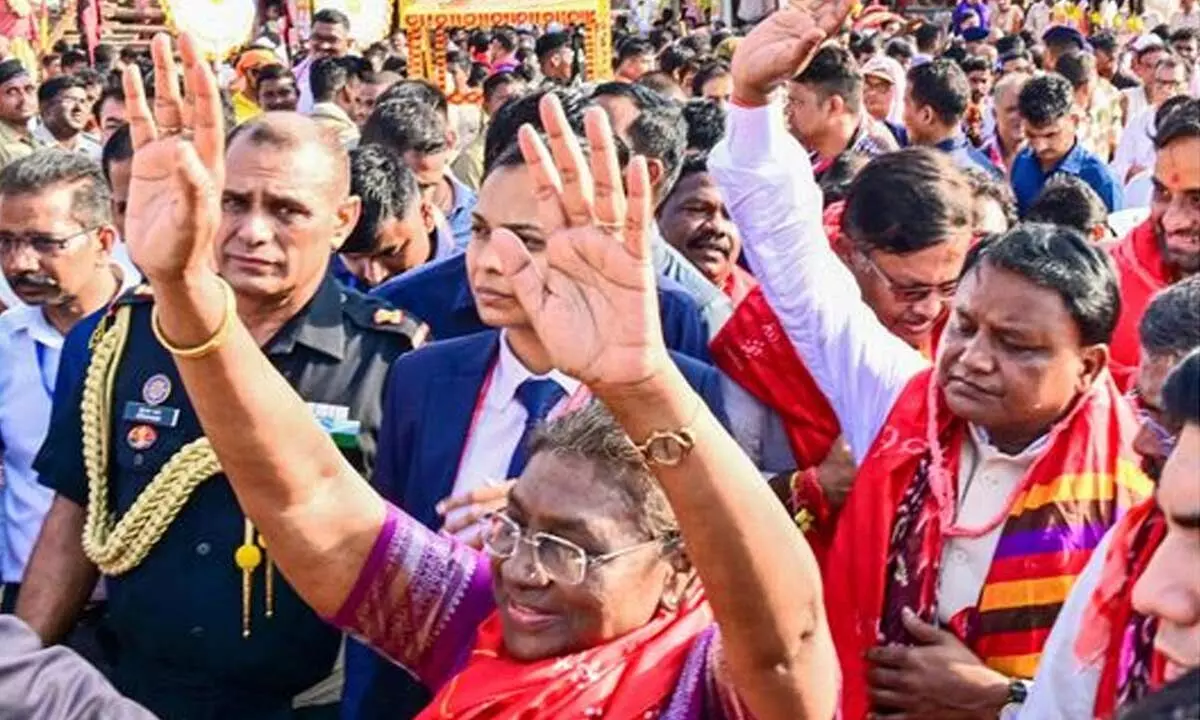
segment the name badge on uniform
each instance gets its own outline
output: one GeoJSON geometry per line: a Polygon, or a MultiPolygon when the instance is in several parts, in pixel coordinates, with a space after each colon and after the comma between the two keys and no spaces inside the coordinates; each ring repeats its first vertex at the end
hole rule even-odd
{"type": "Polygon", "coordinates": [[[174,427],[178,424],[180,413],[179,409],[168,407],[128,401],[124,407],[123,419],[127,421],[164,427],[174,427]]]}

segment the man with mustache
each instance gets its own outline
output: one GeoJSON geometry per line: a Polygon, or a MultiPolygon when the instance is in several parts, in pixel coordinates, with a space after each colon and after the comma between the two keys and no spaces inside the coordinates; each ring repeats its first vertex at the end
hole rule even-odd
{"type": "MultiPolygon", "coordinates": [[[[1134,610],[1132,590],[1163,538],[1166,526],[1162,512],[1150,501],[1130,512],[1105,535],[1072,590],[1049,636],[1031,695],[1022,711],[1022,718],[1110,717],[1118,707],[1137,701],[1163,682],[1162,667],[1154,660],[1154,627],[1147,616],[1134,610]],[[1122,662],[1125,653],[1132,654],[1133,662],[1122,662]],[[1127,643],[1125,637],[1138,639],[1127,643]]],[[[1142,353],[1134,399],[1142,425],[1133,445],[1142,456],[1144,471],[1158,482],[1179,435],[1183,419],[1167,411],[1178,401],[1165,395],[1164,386],[1173,369],[1200,346],[1200,277],[1191,277],[1159,293],[1149,305],[1140,325],[1142,353]]],[[[1195,487],[1195,476],[1188,481],[1195,487]]]]}
{"type": "Polygon", "coordinates": [[[1111,348],[1111,366],[1114,377],[1123,388],[1129,386],[1138,362],[1138,347],[1137,327],[1145,308],[1155,293],[1167,286],[1200,271],[1200,100],[1191,98],[1172,106],[1156,121],[1154,187],[1149,218],[1131,232],[1112,252],[1120,279],[1122,307],[1111,348]]]}
{"type": "MultiPolygon", "coordinates": [[[[55,493],[23,583],[16,613],[48,644],[62,639],[101,573],[108,593],[108,620],[119,655],[114,681],[118,689],[161,717],[214,717],[254,720],[336,716],[340,686],[333,674],[341,638],[307,607],[276,572],[213,457],[168,347],[158,333],[154,298],[144,289],[123,295],[107,312],[95,313],[73,330],[66,342],[50,433],[34,461],[40,482],[55,493]]],[[[329,272],[330,256],[350,232],[359,214],[359,199],[350,194],[349,163],[343,148],[309,119],[292,113],[266,113],[235,129],[224,154],[227,171],[213,207],[205,207],[218,235],[212,260],[226,282],[240,321],[308,403],[311,411],[353,464],[368,472],[374,466],[386,373],[393,359],[413,347],[416,324],[398,312],[339,285],[329,272]]],[[[152,121],[133,69],[124,76],[134,151],[136,185],[158,197],[170,185],[169,156],[154,167],[155,138],[186,130],[167,37],[154,40],[158,96],[152,121]]],[[[196,100],[190,119],[223,138],[216,88],[189,85],[196,100]]],[[[144,234],[147,221],[172,209],[142,199],[142,212],[126,214],[126,235],[144,234]]],[[[198,143],[201,153],[222,153],[223,147],[198,143]]],[[[183,50],[195,68],[196,49],[185,43],[183,50]]]]}
{"type": "Polygon", "coordinates": [[[64,75],[46,81],[38,88],[38,96],[41,122],[35,127],[34,135],[48,146],[57,146],[67,150],[81,153],[99,163],[102,147],[96,138],[84,132],[90,117],[90,106],[84,84],[74,76],[64,75]]]}
{"type": "Polygon", "coordinates": [[[106,305],[124,285],[138,282],[139,276],[125,274],[109,255],[118,237],[111,220],[107,183],[94,161],[61,149],[43,149],[11,163],[0,172],[0,268],[21,303],[0,316],[0,444],[5,484],[0,511],[0,612],[13,611],[30,555],[53,499],[53,492],[39,485],[32,462],[48,430],[57,371],[66,335],[81,319],[106,305]]]}
{"type": "Polygon", "coordinates": [[[870,713],[928,717],[991,717],[1024,700],[1047,634],[1071,586],[1102,533],[1129,507],[1149,496],[1153,485],[1136,467],[1132,445],[1136,421],[1106,371],[1108,347],[1120,304],[1116,278],[1103,253],[1076,232],[1038,225],[1018,226],[995,241],[978,244],[967,253],[934,365],[886,329],[866,304],[857,300],[854,280],[821,233],[819,193],[806,156],[769,105],[769,96],[804,64],[804,40],[813,34],[795,5],[772,14],[740,43],[733,64],[735,90],[727,134],[710,155],[710,166],[744,238],[744,248],[785,333],[835,411],[859,470],[840,517],[825,565],[826,606],[842,670],[843,717],[857,720],[870,713]]]}
{"type": "Polygon", "coordinates": [[[752,276],[736,264],[742,248],[740,235],[725,209],[719,190],[707,170],[707,158],[697,154],[685,160],[679,177],[670,193],[658,208],[658,226],[664,240],[680,252],[715,285],[727,295],[736,306],[756,285],[752,276]]]}

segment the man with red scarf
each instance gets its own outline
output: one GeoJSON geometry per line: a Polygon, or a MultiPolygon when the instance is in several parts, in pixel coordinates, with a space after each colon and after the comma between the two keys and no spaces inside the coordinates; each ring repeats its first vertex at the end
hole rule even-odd
{"type": "Polygon", "coordinates": [[[733,61],[735,89],[727,134],[710,156],[710,167],[744,236],[746,254],[789,339],[834,409],[860,471],[843,509],[826,563],[827,609],[843,675],[843,714],[855,720],[871,712],[913,717],[994,716],[1007,704],[1022,702],[1058,609],[1100,538],[1125,510],[1152,491],[1131,448],[1137,422],[1107,372],[1108,347],[1120,303],[1115,275],[1104,255],[1079,234],[1046,226],[1021,227],[968,253],[935,366],[881,325],[821,232],[819,193],[806,156],[769,103],[771,93],[804,66],[805,10],[792,6],[774,13],[741,43],[733,61]]]}
{"type": "Polygon", "coordinates": [[[1170,107],[1163,117],[1156,117],[1154,185],[1150,217],[1131,232],[1112,252],[1118,270],[1122,297],[1122,312],[1112,342],[1112,373],[1121,387],[1127,387],[1133,377],[1138,361],[1137,329],[1139,321],[1152,296],[1167,285],[1200,271],[1200,100],[1192,98],[1170,107]]]}
{"type": "MultiPolygon", "coordinates": [[[[846,202],[830,206],[823,221],[831,245],[854,278],[864,300],[885,328],[927,357],[933,357],[972,234],[970,205],[972,201],[970,182],[944,154],[929,148],[911,148],[875,158],[861,171],[850,188],[846,202]]],[[[750,292],[710,345],[711,357],[724,372],[781,417],[799,472],[788,478],[791,488],[778,488],[790,510],[811,533],[809,539],[820,556],[829,538],[840,489],[853,474],[820,467],[830,456],[842,431],[835,412],[795,351],[760,288],[750,292]]]]}
{"type": "MultiPolygon", "coordinates": [[[[1022,718],[1111,717],[1116,709],[1138,700],[1161,683],[1163,664],[1153,651],[1154,625],[1149,617],[1134,610],[1131,591],[1165,536],[1166,524],[1161,512],[1151,500],[1128,513],[1104,537],[1067,599],[1047,642],[1032,693],[1022,711],[1022,718]]],[[[1165,409],[1169,404],[1163,388],[1170,371],[1200,345],[1200,277],[1191,277],[1159,293],[1148,306],[1140,324],[1141,362],[1134,395],[1142,425],[1134,445],[1143,457],[1143,468],[1157,481],[1176,440],[1182,418],[1174,417],[1165,409]]]]}

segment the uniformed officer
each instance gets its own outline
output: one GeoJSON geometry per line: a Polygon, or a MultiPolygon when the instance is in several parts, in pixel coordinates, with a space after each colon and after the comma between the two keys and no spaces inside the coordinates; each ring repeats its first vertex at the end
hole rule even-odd
{"type": "MultiPolygon", "coordinates": [[[[340,689],[328,682],[342,638],[304,605],[270,563],[270,551],[244,517],[195,416],[155,320],[153,296],[136,290],[71,334],[64,356],[61,383],[49,436],[36,462],[43,482],[57,492],[18,604],[18,614],[48,642],[58,641],[68,629],[99,569],[107,580],[111,626],[118,640],[116,682],[118,689],[162,717],[172,719],[335,717],[340,689]],[[324,695],[311,689],[324,680],[335,688],[324,695]]],[[[329,252],[343,241],[357,220],[359,200],[350,196],[346,152],[307,118],[293,114],[269,114],[240,128],[230,137],[215,262],[235,297],[238,317],[363,473],[371,472],[385,376],[392,359],[420,342],[420,328],[401,313],[339,286],[328,271],[329,252]]],[[[152,172],[153,133],[171,134],[183,128],[178,96],[160,92],[154,130],[147,116],[131,125],[138,150],[133,173],[152,172]]],[[[175,87],[163,37],[156,39],[157,87],[175,87]]],[[[137,207],[167,213],[173,209],[143,199],[137,207]]],[[[135,75],[126,75],[127,97],[138,96],[135,75]]],[[[130,233],[147,223],[130,214],[130,233]]]]}

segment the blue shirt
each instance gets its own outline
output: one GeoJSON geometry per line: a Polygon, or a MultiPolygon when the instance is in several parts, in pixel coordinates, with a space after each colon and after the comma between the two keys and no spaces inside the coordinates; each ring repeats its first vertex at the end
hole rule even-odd
{"type": "Polygon", "coordinates": [[[472,213],[477,201],[477,195],[472,189],[460,181],[451,173],[447,171],[446,176],[453,193],[453,203],[451,209],[446,214],[445,218],[454,237],[455,245],[460,249],[465,249],[471,238],[472,230],[472,213]]]}
{"type": "Polygon", "coordinates": [[[1113,173],[1101,159],[1087,150],[1077,141],[1072,149],[1050,171],[1043,171],[1037,158],[1030,148],[1022,149],[1013,160],[1011,179],[1019,214],[1023,217],[1050,178],[1060,173],[1078,177],[1089,185],[1102,199],[1110,213],[1123,208],[1123,190],[1113,173]]]}
{"type": "Polygon", "coordinates": [[[20,583],[23,579],[25,567],[53,498],[53,492],[39,484],[32,464],[49,427],[55,380],[64,337],[46,320],[40,307],[22,305],[10,309],[0,316],[0,443],[4,481],[0,499],[0,578],[4,583],[20,583]]]}
{"type": "Polygon", "coordinates": [[[990,160],[986,154],[974,147],[964,135],[961,133],[937,143],[934,147],[948,154],[957,166],[964,169],[974,169],[983,171],[995,179],[1001,179],[1003,175],[1002,171],[990,160]]]}

